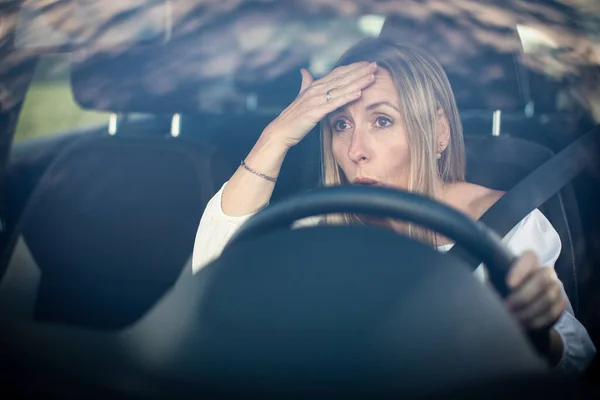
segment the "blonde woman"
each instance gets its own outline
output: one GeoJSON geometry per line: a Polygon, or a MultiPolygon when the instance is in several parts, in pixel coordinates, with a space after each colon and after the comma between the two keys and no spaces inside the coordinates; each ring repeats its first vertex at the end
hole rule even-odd
{"type": "MultiPolygon", "coordinates": [[[[220,255],[229,238],[248,218],[269,203],[280,168],[288,150],[299,142],[319,123],[321,127],[322,169],[323,185],[363,184],[389,186],[423,194],[457,209],[477,219],[501,197],[503,193],[465,182],[465,154],[461,124],[452,90],[441,65],[430,55],[383,38],[361,41],[344,54],[333,71],[321,79],[315,80],[308,71],[302,70],[302,86],[298,96],[262,133],[258,141],[235,173],[207,205],[198,229],[193,256],[194,273],[220,255]]],[[[520,222],[503,240],[507,247],[520,257],[507,278],[511,292],[506,304],[524,328],[532,330],[548,324],[554,324],[550,332],[550,353],[548,357],[557,370],[575,373],[583,372],[595,354],[595,349],[585,329],[574,317],[571,307],[553,267],[562,247],[558,234],[540,211],[535,210],[520,222]]],[[[387,226],[429,243],[441,251],[447,251],[452,245],[446,239],[414,226],[390,220],[387,226]]],[[[355,216],[339,215],[302,220],[296,225],[309,225],[319,223],[352,223],[359,220],[355,216]]],[[[488,278],[482,264],[474,273],[482,282],[488,278]]]]}

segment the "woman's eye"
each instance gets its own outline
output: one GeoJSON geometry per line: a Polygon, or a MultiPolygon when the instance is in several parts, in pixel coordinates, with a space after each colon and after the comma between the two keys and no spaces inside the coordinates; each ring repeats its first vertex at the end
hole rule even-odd
{"type": "Polygon", "coordinates": [[[393,122],[390,118],[382,116],[378,116],[375,122],[377,127],[382,128],[390,127],[391,126],[393,122]]]}
{"type": "Polygon", "coordinates": [[[348,129],[350,125],[344,120],[339,120],[334,123],[334,130],[338,132],[340,132],[348,129]]]}

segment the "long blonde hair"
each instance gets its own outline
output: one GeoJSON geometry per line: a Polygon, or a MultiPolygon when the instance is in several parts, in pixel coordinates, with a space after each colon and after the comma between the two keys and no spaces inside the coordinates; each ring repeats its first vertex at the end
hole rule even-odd
{"type": "MultiPolygon", "coordinates": [[[[434,57],[423,51],[395,42],[388,38],[368,38],[356,44],[342,55],[335,67],[361,61],[377,62],[378,66],[387,70],[393,79],[401,100],[400,108],[408,137],[410,160],[408,191],[417,193],[434,198],[436,176],[440,176],[443,182],[449,183],[465,181],[465,153],[462,128],[454,95],[447,77],[442,67],[434,57]],[[437,133],[440,110],[445,114],[450,132],[449,145],[442,154],[441,159],[437,160],[437,133]]],[[[349,184],[334,158],[332,148],[332,133],[326,118],[321,123],[321,150],[322,164],[321,181],[323,186],[331,186],[349,184]]],[[[435,245],[435,234],[425,229],[408,223],[408,233],[411,237],[435,245]]],[[[335,224],[352,224],[362,221],[358,216],[346,214],[326,215],[325,222],[335,224]]]]}

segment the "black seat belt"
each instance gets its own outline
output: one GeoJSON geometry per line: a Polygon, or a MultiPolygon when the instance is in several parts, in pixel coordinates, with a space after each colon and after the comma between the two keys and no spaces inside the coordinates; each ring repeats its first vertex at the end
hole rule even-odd
{"type": "MultiPolygon", "coordinates": [[[[524,218],[534,210],[542,205],[575,177],[600,153],[595,150],[600,134],[600,124],[582,136],[539,167],[533,172],[522,180],[498,200],[479,220],[497,233],[500,237],[504,237],[524,218]]],[[[463,260],[467,259],[469,264],[474,270],[482,261],[474,256],[466,254],[460,246],[454,246],[446,253],[452,255],[460,255],[463,260]]],[[[490,280],[495,283],[494,279],[504,280],[504,276],[498,277],[490,275],[490,280]]],[[[504,296],[508,293],[500,293],[504,296]]],[[[496,287],[505,286],[502,284],[496,287]]]]}
{"type": "MultiPolygon", "coordinates": [[[[600,125],[597,126],[583,135],[542,165],[512,188],[485,213],[479,220],[497,233],[500,237],[504,237],[525,217],[557,193],[591,163],[594,157],[600,154],[596,148],[600,131],[600,125]]],[[[454,246],[447,253],[467,261],[468,265],[474,270],[483,262],[477,257],[466,252],[460,246],[454,246]]],[[[493,271],[489,270],[489,278],[493,285],[500,290],[500,294],[504,297],[508,294],[503,271],[493,271]]]]}

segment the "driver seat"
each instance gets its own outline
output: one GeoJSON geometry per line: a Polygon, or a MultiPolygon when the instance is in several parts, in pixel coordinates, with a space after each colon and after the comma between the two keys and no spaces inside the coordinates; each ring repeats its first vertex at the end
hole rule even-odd
{"type": "MultiPolygon", "coordinates": [[[[524,178],[544,163],[553,157],[554,153],[546,147],[533,142],[505,135],[503,136],[469,136],[465,137],[467,158],[467,181],[497,190],[508,191],[524,178]]],[[[574,316],[579,317],[582,300],[582,289],[588,272],[584,265],[586,259],[585,244],[581,223],[578,206],[572,186],[569,184],[538,208],[548,219],[561,237],[562,249],[554,267],[573,308],[574,316]]]]}

